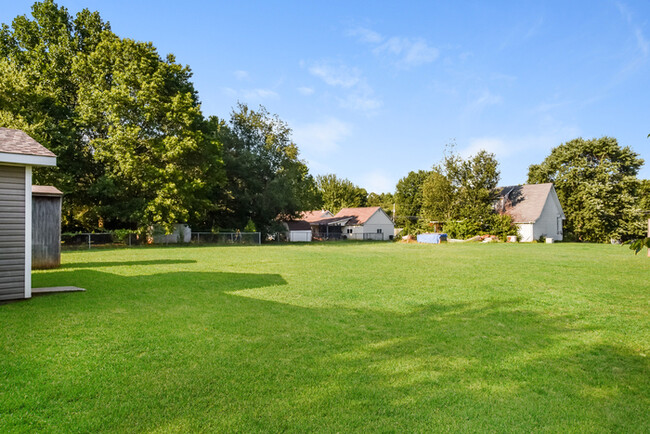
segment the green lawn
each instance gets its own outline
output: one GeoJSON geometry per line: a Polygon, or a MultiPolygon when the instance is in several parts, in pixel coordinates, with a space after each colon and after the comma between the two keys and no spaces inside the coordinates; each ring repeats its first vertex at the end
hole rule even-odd
{"type": "Polygon", "coordinates": [[[64,253],[61,269],[34,273],[34,286],[76,285],[87,288],[87,292],[41,296],[28,301],[0,305],[0,431],[141,431],[164,432],[211,431],[397,431],[475,431],[650,432],[650,259],[619,246],[578,244],[414,245],[379,243],[324,243],[319,244],[243,247],[142,248],[64,253]]]}

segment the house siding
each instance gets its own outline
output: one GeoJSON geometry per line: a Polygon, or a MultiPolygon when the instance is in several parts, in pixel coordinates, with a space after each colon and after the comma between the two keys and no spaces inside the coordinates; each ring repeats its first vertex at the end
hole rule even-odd
{"type": "Polygon", "coordinates": [[[563,238],[562,220],[564,217],[563,213],[559,205],[555,191],[551,190],[540,216],[534,225],[534,239],[537,239],[541,237],[547,237],[552,238],[557,241],[561,241],[563,238]],[[560,223],[558,226],[558,219],[560,219],[560,223]]]}
{"type": "Polygon", "coordinates": [[[381,238],[377,237],[377,239],[388,240],[394,235],[394,224],[386,214],[380,210],[379,210],[368,219],[363,225],[351,226],[345,226],[343,229],[343,235],[346,235],[350,239],[356,239],[360,240],[364,239],[364,234],[369,234],[374,237],[377,233],[377,230],[381,228],[382,234],[381,238]],[[348,234],[346,229],[352,229],[352,233],[348,234]]]}
{"type": "Polygon", "coordinates": [[[531,223],[521,223],[517,224],[519,238],[521,242],[532,242],[535,240],[534,235],[534,225],[531,223]]]}
{"type": "Polygon", "coordinates": [[[0,300],[19,299],[25,297],[25,269],[26,265],[25,248],[26,227],[25,222],[26,168],[3,165],[0,165],[0,300]]]}

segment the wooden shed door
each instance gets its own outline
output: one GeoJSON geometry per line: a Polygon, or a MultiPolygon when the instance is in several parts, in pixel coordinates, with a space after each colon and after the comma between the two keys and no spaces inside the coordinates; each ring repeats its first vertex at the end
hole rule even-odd
{"type": "Polygon", "coordinates": [[[19,167],[0,165],[0,300],[25,298],[25,167],[19,167]]]}

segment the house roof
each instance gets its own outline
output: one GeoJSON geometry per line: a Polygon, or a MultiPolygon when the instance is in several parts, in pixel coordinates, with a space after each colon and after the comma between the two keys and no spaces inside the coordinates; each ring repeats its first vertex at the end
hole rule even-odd
{"type": "Polygon", "coordinates": [[[286,221],[287,226],[289,231],[291,231],[311,230],[311,228],[310,223],[304,220],[294,220],[290,221],[286,221]]]}
{"type": "Polygon", "coordinates": [[[343,208],[333,217],[336,219],[343,219],[347,218],[351,219],[347,222],[347,225],[361,225],[365,224],[367,220],[379,210],[382,208],[378,207],[343,208]]]}
{"type": "Polygon", "coordinates": [[[529,184],[514,186],[499,187],[499,201],[496,205],[497,211],[511,216],[514,223],[528,223],[537,221],[541,214],[548,197],[553,187],[553,183],[545,183],[543,184],[529,184]]]}
{"type": "Polygon", "coordinates": [[[20,130],[5,128],[0,127],[0,153],[4,153],[36,156],[49,157],[56,157],[55,154],[50,151],[28,135],[20,130]]]}
{"type": "Polygon", "coordinates": [[[62,192],[55,187],[51,186],[32,185],[32,194],[34,195],[45,196],[62,196],[63,194],[62,192]]]}
{"type": "Polygon", "coordinates": [[[301,219],[310,222],[316,222],[329,217],[334,216],[327,210],[315,210],[313,211],[305,211],[301,213],[301,219]]]}

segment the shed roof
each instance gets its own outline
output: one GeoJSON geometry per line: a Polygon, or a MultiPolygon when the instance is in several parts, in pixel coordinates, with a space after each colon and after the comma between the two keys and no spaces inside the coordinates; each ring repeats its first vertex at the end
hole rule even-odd
{"type": "Polygon", "coordinates": [[[514,223],[526,223],[535,222],[540,217],[548,197],[553,187],[553,183],[546,183],[542,184],[529,184],[514,186],[499,187],[499,195],[500,199],[497,205],[497,211],[511,216],[514,223]]]}
{"type": "Polygon", "coordinates": [[[4,153],[36,156],[49,157],[55,157],[57,156],[21,130],[12,129],[0,127],[0,152],[4,153]]]}
{"type": "Polygon", "coordinates": [[[64,194],[54,186],[49,186],[33,185],[32,188],[32,195],[45,196],[61,196],[64,194]]]}
{"type": "Polygon", "coordinates": [[[378,206],[374,207],[345,208],[342,208],[333,218],[340,219],[349,218],[350,220],[346,223],[349,225],[362,225],[366,223],[369,218],[382,208],[378,206]]]}
{"type": "Polygon", "coordinates": [[[311,230],[311,228],[310,223],[304,220],[293,220],[291,221],[286,221],[287,226],[289,231],[296,231],[311,230]]]}

